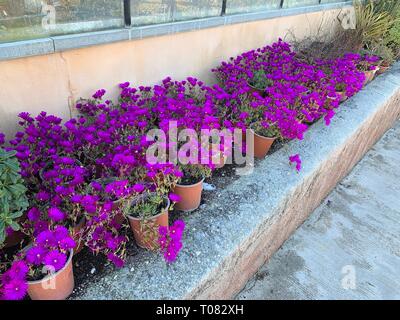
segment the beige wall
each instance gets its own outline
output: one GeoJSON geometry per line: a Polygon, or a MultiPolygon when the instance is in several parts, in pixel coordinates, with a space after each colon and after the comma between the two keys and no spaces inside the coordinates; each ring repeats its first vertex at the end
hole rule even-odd
{"type": "Polygon", "coordinates": [[[206,81],[214,81],[210,69],[223,60],[247,50],[265,45],[274,41],[279,37],[284,37],[291,29],[298,37],[309,35],[323,23],[330,25],[338,16],[339,10],[327,11],[226,26],[140,40],[122,42],[73,50],[47,55],[0,62],[0,131],[10,135],[17,130],[17,114],[23,110],[35,114],[43,110],[65,118],[69,117],[74,110],[74,102],[81,97],[88,97],[97,89],[104,88],[108,90],[107,98],[114,98],[118,92],[117,84],[128,80],[135,85],[145,84],[150,85],[156,83],[168,76],[180,79],[190,75],[199,77],[206,81]]]}

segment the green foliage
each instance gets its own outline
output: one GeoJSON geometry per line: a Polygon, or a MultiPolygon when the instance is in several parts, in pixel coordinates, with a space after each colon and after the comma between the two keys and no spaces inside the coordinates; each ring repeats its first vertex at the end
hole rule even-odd
{"type": "Polygon", "coordinates": [[[400,10],[399,13],[399,19],[397,20],[389,31],[388,35],[385,42],[386,42],[387,46],[392,49],[395,56],[399,58],[400,52],[400,10]]]}
{"type": "Polygon", "coordinates": [[[356,31],[362,36],[364,45],[368,46],[372,43],[378,42],[385,38],[396,21],[394,17],[387,11],[377,11],[375,1],[368,1],[365,5],[359,0],[355,2],[356,26],[356,31]]]}
{"type": "Polygon", "coordinates": [[[384,43],[380,42],[372,45],[370,51],[367,53],[370,54],[375,55],[381,58],[381,62],[383,66],[388,66],[394,63],[395,59],[395,55],[392,49],[384,43]]]}
{"type": "Polygon", "coordinates": [[[210,168],[207,166],[200,164],[191,164],[183,165],[185,164],[180,164],[179,166],[184,175],[181,179],[179,183],[182,184],[186,184],[184,185],[196,183],[203,179],[204,178],[210,177],[212,172],[210,168]]]}
{"type": "Polygon", "coordinates": [[[276,138],[280,136],[280,131],[276,126],[272,125],[271,125],[267,128],[260,123],[262,122],[257,122],[252,125],[252,129],[253,129],[255,133],[261,136],[271,138],[276,138]]]}
{"type": "Polygon", "coordinates": [[[6,236],[6,228],[11,227],[14,231],[18,231],[20,227],[17,221],[23,214],[28,206],[28,200],[26,194],[27,189],[24,185],[23,179],[19,173],[20,169],[18,161],[15,156],[15,152],[6,152],[4,149],[0,148],[0,246],[4,243],[6,236]]]}
{"type": "Polygon", "coordinates": [[[260,90],[264,90],[268,87],[273,85],[273,81],[268,78],[265,72],[265,70],[261,69],[259,70],[258,70],[253,73],[253,77],[249,82],[250,85],[260,90]]]}
{"type": "Polygon", "coordinates": [[[129,215],[143,219],[147,219],[159,214],[164,207],[165,203],[165,199],[162,195],[155,193],[151,193],[149,194],[145,194],[141,196],[134,200],[132,205],[130,207],[129,211],[129,215]]]}

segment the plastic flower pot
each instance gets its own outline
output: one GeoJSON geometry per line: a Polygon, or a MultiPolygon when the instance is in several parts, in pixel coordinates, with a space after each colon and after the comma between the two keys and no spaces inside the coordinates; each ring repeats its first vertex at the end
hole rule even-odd
{"type": "Polygon", "coordinates": [[[250,125],[250,130],[254,138],[254,157],[258,159],[264,159],[270,149],[276,138],[271,138],[262,136],[255,133],[251,126],[250,125]]]}
{"type": "Polygon", "coordinates": [[[190,185],[183,185],[177,184],[173,190],[173,192],[181,197],[181,200],[175,204],[175,208],[180,211],[189,212],[196,210],[200,206],[203,187],[204,177],[202,180],[194,184],[190,185]]]}
{"type": "Polygon", "coordinates": [[[162,209],[160,213],[154,216],[145,219],[128,215],[127,217],[136,242],[139,247],[150,250],[156,250],[158,247],[158,229],[160,226],[169,227],[169,212],[170,202],[168,198],[165,198],[166,202],[166,208],[162,209]],[[151,228],[151,232],[147,231],[150,234],[146,235],[146,227],[147,228],[151,228]]]}
{"type": "Polygon", "coordinates": [[[84,246],[84,244],[81,238],[81,230],[84,228],[86,221],[85,217],[82,217],[76,225],[72,227],[71,234],[72,238],[75,240],[76,244],[76,245],[73,251],[74,251],[74,255],[78,254],[83,248],[84,246]]]}
{"type": "Polygon", "coordinates": [[[66,265],[62,269],[55,273],[47,276],[40,280],[36,281],[28,281],[28,294],[32,300],[65,300],[72,292],[74,288],[74,280],[72,260],[73,254],[73,250],[71,250],[66,265]]]}

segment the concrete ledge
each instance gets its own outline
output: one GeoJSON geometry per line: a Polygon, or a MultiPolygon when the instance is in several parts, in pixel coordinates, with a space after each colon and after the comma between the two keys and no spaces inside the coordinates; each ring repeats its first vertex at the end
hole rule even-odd
{"type": "Polygon", "coordinates": [[[167,267],[162,258],[157,255],[142,250],[128,260],[126,267],[121,270],[109,272],[98,281],[89,283],[74,299],[223,299],[232,298],[244,286],[247,281],[271,256],[322,201],[384,133],[392,126],[400,114],[400,62],[387,73],[381,76],[354,97],[341,105],[340,110],[329,128],[320,121],[307,132],[304,141],[293,141],[280,150],[259,163],[252,175],[241,177],[223,190],[218,190],[215,198],[195,213],[184,215],[187,226],[184,241],[184,248],[176,264],[167,267]],[[298,174],[288,163],[288,156],[300,152],[303,162],[303,170],[298,174]]]}
{"type": "Polygon", "coordinates": [[[54,45],[52,39],[48,38],[43,39],[39,39],[33,40],[21,41],[10,43],[0,44],[0,60],[7,60],[16,58],[29,56],[36,55],[42,55],[47,54],[54,53],[54,45]]]}
{"type": "Polygon", "coordinates": [[[342,8],[351,7],[350,3],[337,2],[339,3],[331,3],[314,5],[303,7],[275,9],[257,12],[229,15],[161,24],[117,29],[82,33],[57,36],[35,40],[19,41],[10,43],[0,44],[0,61],[31,56],[46,54],[67,50],[122,41],[140,39],[148,37],[160,36],[182,32],[186,32],[232,24],[249,22],[286,16],[303,14],[327,10],[332,10],[342,8]]]}
{"type": "Polygon", "coordinates": [[[107,43],[110,43],[129,40],[130,36],[129,29],[115,29],[117,30],[98,31],[100,32],[83,33],[61,36],[52,37],[54,44],[54,48],[55,52],[68,50],[68,49],[85,47],[90,46],[107,43]]]}

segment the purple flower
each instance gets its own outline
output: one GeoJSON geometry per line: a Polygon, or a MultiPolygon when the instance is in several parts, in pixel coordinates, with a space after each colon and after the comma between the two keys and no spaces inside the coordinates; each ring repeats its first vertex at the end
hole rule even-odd
{"type": "Polygon", "coordinates": [[[181,201],[181,197],[179,195],[172,193],[170,194],[169,195],[169,199],[174,202],[178,202],[181,201]]]}
{"type": "Polygon", "coordinates": [[[48,201],[50,198],[49,192],[48,194],[47,192],[42,190],[43,191],[38,192],[36,195],[36,199],[40,201],[48,201]]]}
{"type": "Polygon", "coordinates": [[[299,171],[301,170],[301,166],[302,162],[300,158],[300,155],[298,154],[294,155],[293,155],[289,157],[290,162],[292,163],[296,163],[296,170],[299,171]]]}
{"type": "Polygon", "coordinates": [[[105,95],[106,91],[107,90],[101,89],[97,91],[96,91],[95,95],[94,93],[92,97],[95,99],[100,99],[105,95]]]}
{"type": "Polygon", "coordinates": [[[59,225],[57,225],[54,230],[53,233],[54,236],[56,241],[60,241],[65,238],[69,236],[69,232],[67,228],[63,226],[59,225]]]}
{"type": "Polygon", "coordinates": [[[30,209],[27,214],[28,219],[33,222],[37,222],[40,218],[41,213],[39,209],[35,207],[34,207],[30,209]]]}
{"type": "Polygon", "coordinates": [[[48,215],[51,220],[55,222],[57,222],[61,221],[65,219],[65,215],[61,210],[56,207],[53,207],[48,210],[48,215]]]}
{"type": "Polygon", "coordinates": [[[40,246],[34,246],[28,250],[26,254],[26,258],[27,262],[36,266],[38,266],[42,264],[44,258],[47,253],[47,250],[40,246]]]}
{"type": "Polygon", "coordinates": [[[59,241],[59,246],[62,250],[67,251],[76,247],[76,243],[74,239],[73,238],[68,236],[59,241]]]}
{"type": "Polygon", "coordinates": [[[55,273],[56,272],[60,270],[65,266],[67,259],[67,255],[56,250],[51,250],[53,251],[48,252],[44,259],[44,264],[48,267],[54,268],[55,273]]]}
{"type": "Polygon", "coordinates": [[[13,280],[6,284],[4,286],[2,290],[2,297],[6,300],[21,300],[25,297],[28,287],[28,285],[26,281],[22,279],[13,279],[13,280]]]}
{"type": "Polygon", "coordinates": [[[124,265],[124,261],[119,257],[115,254],[113,253],[109,253],[107,256],[107,257],[110,261],[114,263],[114,265],[118,268],[122,268],[124,265]]]}
{"type": "Polygon", "coordinates": [[[165,260],[167,263],[171,263],[175,261],[179,253],[183,246],[181,241],[183,233],[185,227],[185,223],[181,220],[177,220],[170,228],[166,227],[159,227],[159,236],[158,241],[165,260]]]}
{"type": "Polygon", "coordinates": [[[13,263],[9,271],[12,275],[12,278],[24,279],[29,271],[29,269],[25,262],[23,261],[17,261],[13,263]]]}
{"type": "Polygon", "coordinates": [[[136,184],[131,188],[137,193],[142,193],[144,191],[145,187],[143,184],[136,184]]]}
{"type": "Polygon", "coordinates": [[[47,221],[37,221],[34,225],[34,235],[36,236],[43,231],[48,230],[48,227],[49,225],[47,221]]]}
{"type": "Polygon", "coordinates": [[[54,232],[48,231],[50,230],[45,230],[38,234],[38,235],[36,239],[37,244],[41,246],[54,246],[56,243],[57,242],[53,233],[54,232]]]}

